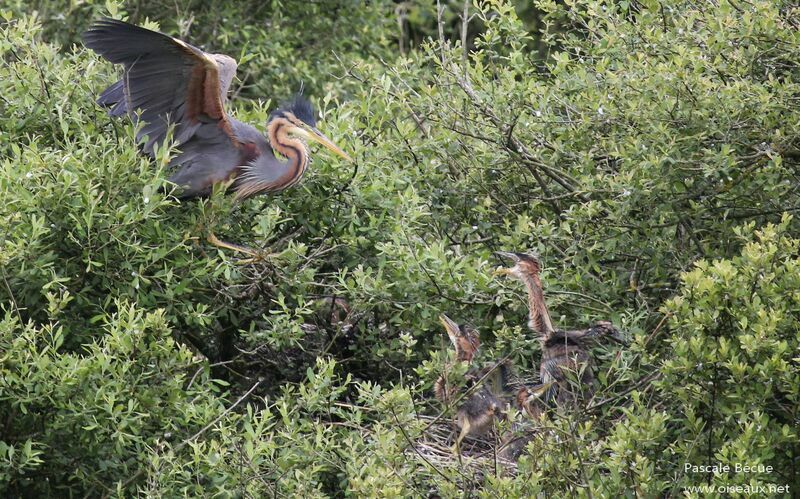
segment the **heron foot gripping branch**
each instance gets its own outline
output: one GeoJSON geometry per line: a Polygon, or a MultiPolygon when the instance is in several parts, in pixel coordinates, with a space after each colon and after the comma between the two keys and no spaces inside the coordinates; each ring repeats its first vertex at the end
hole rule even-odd
{"type": "Polygon", "coordinates": [[[279,255],[279,253],[266,253],[243,246],[232,243],[225,242],[218,239],[213,233],[209,233],[207,240],[212,244],[218,247],[231,250],[249,255],[252,258],[246,258],[238,261],[239,264],[247,264],[262,261],[266,261],[279,255]]]}

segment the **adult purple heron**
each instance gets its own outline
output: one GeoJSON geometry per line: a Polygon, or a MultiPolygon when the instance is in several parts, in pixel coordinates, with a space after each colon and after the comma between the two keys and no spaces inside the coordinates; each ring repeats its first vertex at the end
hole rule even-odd
{"type": "Polygon", "coordinates": [[[591,368],[591,359],[588,348],[590,343],[607,339],[624,344],[625,340],[617,328],[607,321],[599,321],[587,329],[566,331],[554,329],[545,301],[540,276],[541,266],[538,258],[532,255],[520,253],[498,252],[497,254],[514,262],[512,267],[497,269],[496,274],[513,276],[525,285],[528,297],[529,317],[529,326],[538,336],[542,349],[540,368],[540,381],[550,388],[547,398],[555,401],[560,405],[575,403],[577,394],[569,382],[568,373],[578,376],[579,388],[585,397],[593,395],[594,375],[591,368]]]}
{"type": "Polygon", "coordinates": [[[91,26],[83,35],[84,44],[110,62],[123,65],[123,77],[101,93],[97,103],[108,108],[111,116],[127,114],[143,124],[136,135],[144,152],[152,157],[157,147],[164,146],[171,126],[174,141],[181,152],[169,164],[175,171],[168,179],[180,187],[179,198],[207,197],[216,183],[230,182],[237,199],[281,191],[296,184],[303,177],[310,160],[307,141],[315,141],[346,160],[352,159],[316,128],[315,112],[309,101],[299,95],[270,114],[266,127],[266,137],[253,126],[234,119],[226,113],[227,94],[236,72],[237,62],[227,55],[207,53],[174,37],[106,17],[91,26]]]}

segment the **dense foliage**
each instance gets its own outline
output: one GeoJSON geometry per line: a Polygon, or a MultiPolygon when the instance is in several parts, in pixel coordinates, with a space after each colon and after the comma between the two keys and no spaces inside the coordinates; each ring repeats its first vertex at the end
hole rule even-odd
{"type": "Polygon", "coordinates": [[[208,495],[215,496],[531,496],[663,496],[703,485],[800,485],[800,256],[798,170],[800,163],[800,10],[790,2],[724,0],[713,9],[690,1],[467,2],[405,2],[340,0],[209,3],[140,2],[126,5],[49,1],[5,3],[0,12],[0,489],[10,496],[208,495]],[[130,121],[110,119],[93,101],[117,75],[116,70],[79,44],[79,35],[93,19],[109,14],[144,23],[240,59],[232,113],[261,127],[272,108],[303,85],[320,109],[322,130],[357,159],[352,166],[319,151],[303,183],[285,192],[236,204],[220,191],[207,200],[180,202],[163,191],[171,149],[152,161],[138,154],[130,121]],[[519,285],[492,278],[496,250],[534,250],[545,264],[543,279],[553,319],[566,328],[611,319],[633,341],[624,351],[597,350],[599,389],[592,409],[550,412],[546,436],[532,442],[514,471],[466,460],[432,461],[415,445],[429,430],[430,416],[453,413],[431,399],[430,387],[448,359],[438,313],[475,324],[482,333],[484,360],[508,356],[523,375],[536,373],[540,346],[526,326],[526,304],[519,285]],[[265,257],[248,263],[205,242],[211,231],[221,238],[264,251],[265,257]],[[685,469],[686,464],[771,465],[772,471],[703,473],[685,469]],[[337,308],[335,296],[347,300],[347,318],[337,308]]]}

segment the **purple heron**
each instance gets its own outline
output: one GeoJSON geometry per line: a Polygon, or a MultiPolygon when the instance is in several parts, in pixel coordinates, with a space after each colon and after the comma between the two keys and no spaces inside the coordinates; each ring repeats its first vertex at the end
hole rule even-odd
{"type": "MultiPolygon", "coordinates": [[[[509,367],[504,362],[483,368],[472,367],[465,373],[465,387],[454,386],[447,378],[448,366],[434,384],[434,392],[437,399],[444,403],[449,404],[458,400],[459,404],[456,414],[456,424],[460,431],[453,449],[455,454],[460,455],[461,442],[468,436],[479,436],[490,432],[494,427],[495,419],[505,419],[505,402],[501,399],[503,391],[507,389],[509,367]],[[474,387],[479,382],[480,386],[474,387]]],[[[470,366],[480,345],[478,332],[469,325],[461,326],[442,313],[440,320],[455,349],[457,362],[470,366]]]]}
{"type": "MultiPolygon", "coordinates": [[[[109,18],[105,18],[94,23],[83,35],[84,44],[110,62],[123,66],[122,78],[101,93],[97,103],[108,108],[111,116],[129,115],[133,120],[143,122],[136,136],[144,153],[153,156],[157,147],[164,146],[170,129],[180,152],[170,163],[173,172],[169,180],[180,187],[178,198],[208,197],[216,183],[232,182],[230,188],[238,199],[285,190],[300,181],[310,161],[307,141],[315,141],[348,161],[352,159],[316,128],[315,112],[309,101],[300,95],[271,113],[266,126],[266,136],[253,126],[236,120],[226,112],[227,94],[236,73],[237,62],[227,55],[207,53],[174,37],[109,18]]],[[[241,251],[242,246],[220,244],[241,251]]],[[[210,241],[219,243],[212,235],[210,241]]]]}
{"type": "Polygon", "coordinates": [[[554,399],[560,405],[574,402],[576,395],[569,382],[568,373],[577,374],[581,390],[585,395],[592,396],[594,380],[588,348],[588,343],[608,339],[620,343],[624,343],[623,335],[610,322],[600,321],[586,330],[564,331],[554,329],[545,301],[540,276],[541,266],[537,256],[520,253],[498,252],[499,256],[509,259],[515,264],[511,267],[498,269],[495,274],[513,276],[525,285],[528,297],[529,317],[529,326],[538,336],[542,349],[542,356],[540,366],[540,380],[543,385],[553,384],[547,396],[548,401],[554,399]]]}

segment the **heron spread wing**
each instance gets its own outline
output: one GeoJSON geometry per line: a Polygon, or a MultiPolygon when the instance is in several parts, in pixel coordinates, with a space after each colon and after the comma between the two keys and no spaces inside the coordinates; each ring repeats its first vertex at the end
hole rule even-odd
{"type": "Polygon", "coordinates": [[[112,63],[124,65],[123,79],[106,89],[97,101],[110,109],[110,115],[128,114],[136,121],[143,122],[136,136],[144,152],[153,156],[156,147],[163,146],[169,129],[174,129],[173,138],[181,152],[169,161],[174,171],[169,180],[180,186],[179,197],[188,198],[210,195],[215,184],[233,181],[232,188],[239,199],[262,193],[279,191],[292,186],[300,180],[309,162],[306,140],[317,142],[341,157],[351,159],[316,128],[313,109],[306,99],[300,99],[273,112],[267,126],[269,141],[254,127],[229,117],[225,110],[228,89],[235,75],[237,65],[235,59],[219,54],[209,54],[178,39],[116,20],[105,18],[94,24],[83,36],[85,45],[112,63]],[[281,154],[282,158],[276,157],[273,148],[281,154]]]}
{"type": "Polygon", "coordinates": [[[117,20],[106,18],[94,24],[83,36],[84,44],[111,62],[124,65],[123,79],[104,90],[97,102],[110,108],[110,114],[115,115],[139,113],[139,117],[145,124],[138,133],[137,139],[143,142],[143,151],[152,155],[156,146],[163,145],[170,124],[175,126],[174,139],[179,145],[188,142],[202,126],[206,135],[213,130],[219,142],[225,142],[237,149],[238,143],[232,130],[231,121],[224,109],[228,89],[236,72],[236,60],[224,55],[206,53],[191,45],[167,35],[142,28],[117,20]]]}

